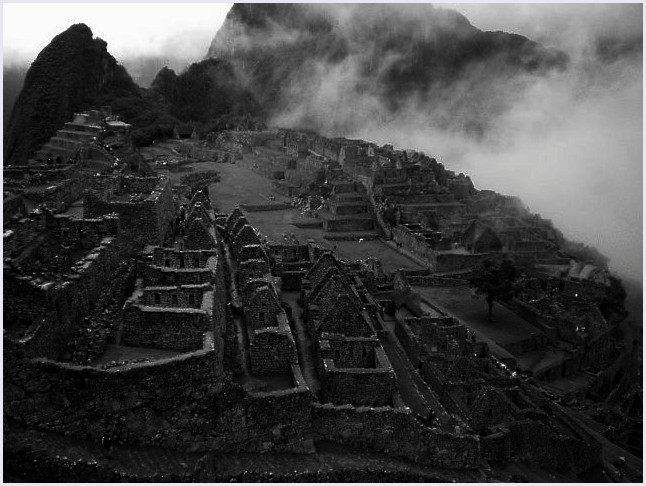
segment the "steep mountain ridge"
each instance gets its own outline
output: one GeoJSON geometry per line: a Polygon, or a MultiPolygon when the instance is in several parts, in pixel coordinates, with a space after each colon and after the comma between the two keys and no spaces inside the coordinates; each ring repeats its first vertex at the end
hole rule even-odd
{"type": "Polygon", "coordinates": [[[104,103],[109,104],[113,99],[129,96],[140,96],[140,90],[127,73],[108,52],[106,42],[94,37],[90,28],[84,24],[75,24],[54,38],[39,54],[27,72],[24,84],[12,111],[4,138],[4,164],[22,164],[66,122],[72,118],[74,112],[104,103]]]}
{"type": "MultiPolygon", "coordinates": [[[[563,69],[568,63],[567,55],[560,51],[546,48],[522,36],[503,32],[484,32],[471,25],[465,17],[457,12],[428,5],[407,5],[406,9],[390,4],[325,5],[321,4],[234,4],[224,24],[217,33],[207,53],[207,58],[222,58],[231,61],[251,92],[271,114],[299,113],[291,118],[295,123],[329,132],[350,129],[340,116],[338,126],[323,126],[312,122],[313,112],[324,110],[330,99],[341,100],[334,108],[342,111],[344,106],[364,103],[368,97],[377,112],[395,114],[414,104],[434,111],[445,97],[447,90],[460,90],[464,100],[451,110],[463,113],[460,123],[482,125],[487,121],[482,112],[500,109],[502,101],[495,93],[495,85],[516,81],[524,76],[542,74],[552,69],[563,69]]],[[[435,113],[433,118],[439,126],[451,123],[448,114],[435,113]]]]}

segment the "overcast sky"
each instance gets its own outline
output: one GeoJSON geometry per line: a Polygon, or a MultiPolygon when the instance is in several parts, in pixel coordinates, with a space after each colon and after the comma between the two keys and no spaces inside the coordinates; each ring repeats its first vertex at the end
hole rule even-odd
{"type": "MultiPolygon", "coordinates": [[[[75,23],[85,22],[96,36],[103,38],[108,44],[109,51],[119,60],[137,57],[141,55],[184,57],[187,62],[202,59],[232,4],[222,3],[21,3],[3,3],[3,59],[5,65],[33,61],[38,52],[48,44],[53,37],[75,23]]],[[[573,38],[574,29],[579,33],[605,29],[642,30],[642,15],[625,16],[622,10],[608,8],[608,4],[533,4],[511,3],[491,5],[482,3],[466,4],[447,3],[443,6],[458,9],[477,27],[486,30],[504,30],[521,34],[543,43],[563,48],[564,43],[583,42],[587,39],[573,38]]]]}
{"type": "Polygon", "coordinates": [[[5,65],[33,61],[38,53],[57,35],[75,23],[85,23],[91,28],[94,34],[107,42],[109,52],[119,60],[135,57],[142,55],[185,57],[192,61],[201,59],[205,56],[211,41],[224,20],[232,3],[192,3],[188,4],[166,3],[3,3],[3,61],[5,65]]]}

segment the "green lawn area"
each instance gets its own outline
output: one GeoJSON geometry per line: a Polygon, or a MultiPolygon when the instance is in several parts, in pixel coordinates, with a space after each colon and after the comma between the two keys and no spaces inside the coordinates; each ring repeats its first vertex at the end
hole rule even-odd
{"type": "Polygon", "coordinates": [[[472,298],[472,290],[468,287],[414,287],[415,291],[443,310],[463,321],[467,326],[502,346],[529,338],[531,333],[539,332],[539,330],[509,310],[498,304],[494,304],[493,315],[494,322],[487,322],[488,313],[487,306],[483,296],[478,296],[477,300],[472,298]]]}

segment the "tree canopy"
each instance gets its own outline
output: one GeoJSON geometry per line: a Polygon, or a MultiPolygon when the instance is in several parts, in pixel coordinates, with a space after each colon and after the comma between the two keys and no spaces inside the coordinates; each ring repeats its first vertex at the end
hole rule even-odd
{"type": "Polygon", "coordinates": [[[485,295],[485,299],[488,305],[489,314],[488,319],[492,321],[492,313],[494,301],[507,301],[514,297],[515,282],[520,274],[513,261],[506,259],[500,261],[496,261],[487,259],[482,264],[474,273],[474,275],[470,280],[471,285],[475,287],[477,294],[485,295]]]}

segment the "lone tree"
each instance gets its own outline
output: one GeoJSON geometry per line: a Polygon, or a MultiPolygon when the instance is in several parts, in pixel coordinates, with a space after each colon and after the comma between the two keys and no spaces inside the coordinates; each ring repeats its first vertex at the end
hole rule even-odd
{"type": "Polygon", "coordinates": [[[488,305],[489,314],[488,321],[492,322],[492,313],[494,301],[509,301],[514,295],[515,286],[514,283],[518,277],[519,272],[514,264],[511,260],[506,259],[499,262],[490,260],[485,260],[482,265],[476,270],[474,275],[470,280],[471,285],[476,288],[476,294],[485,295],[485,299],[488,305]]]}

